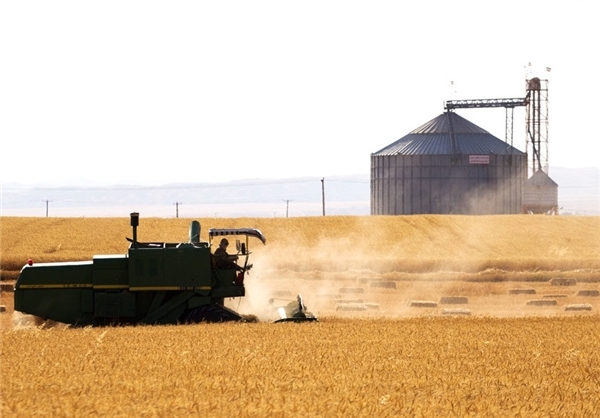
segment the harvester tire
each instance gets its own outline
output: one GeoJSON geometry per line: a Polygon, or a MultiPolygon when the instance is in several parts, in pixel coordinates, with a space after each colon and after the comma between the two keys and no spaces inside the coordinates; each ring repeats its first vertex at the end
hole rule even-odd
{"type": "Polygon", "coordinates": [[[211,322],[209,323],[222,322],[239,321],[243,319],[241,316],[234,311],[223,306],[212,304],[210,305],[205,305],[194,309],[187,314],[185,320],[186,323],[190,323],[211,322]]]}

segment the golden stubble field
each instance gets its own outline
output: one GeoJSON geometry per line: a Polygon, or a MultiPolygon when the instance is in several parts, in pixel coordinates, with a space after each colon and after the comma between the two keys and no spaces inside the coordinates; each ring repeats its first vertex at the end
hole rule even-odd
{"type": "Polygon", "coordinates": [[[184,416],[259,417],[349,417],[448,416],[509,417],[594,417],[600,409],[600,352],[598,348],[600,329],[598,317],[584,317],[509,319],[485,318],[419,318],[392,320],[327,319],[317,323],[293,324],[207,324],[180,326],[66,329],[27,329],[4,332],[2,356],[2,412],[4,417],[49,416],[179,417],[184,416]]]}
{"type": "MultiPolygon", "coordinates": [[[[481,217],[445,216],[412,216],[408,217],[341,217],[250,219],[200,219],[205,241],[209,227],[257,227],[267,236],[267,246],[252,241],[254,267],[247,281],[248,298],[226,302],[236,310],[266,318],[261,323],[92,328],[44,327],[13,321],[11,292],[2,292],[1,298],[8,311],[1,314],[1,416],[290,416],[299,412],[306,416],[596,416],[600,411],[600,349],[599,301],[594,292],[600,291],[600,217],[497,216],[481,217]],[[273,324],[266,321],[271,296],[289,299],[302,292],[310,310],[319,315],[320,323],[273,324]],[[529,305],[529,301],[555,300],[556,304],[529,305]],[[586,311],[566,311],[569,305],[586,306],[586,311]]],[[[38,261],[88,260],[95,254],[125,253],[130,230],[128,217],[107,219],[0,218],[3,284],[10,283],[28,258],[38,261]]],[[[145,219],[142,214],[137,238],[142,241],[186,241],[190,219],[145,219]]]]}

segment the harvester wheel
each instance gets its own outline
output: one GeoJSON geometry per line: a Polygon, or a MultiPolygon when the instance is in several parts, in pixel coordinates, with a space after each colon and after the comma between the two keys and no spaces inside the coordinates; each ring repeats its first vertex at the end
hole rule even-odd
{"type": "Polygon", "coordinates": [[[237,313],[226,307],[214,304],[209,305],[205,305],[194,309],[187,314],[185,320],[186,323],[215,322],[220,322],[239,321],[244,319],[237,313]]]}

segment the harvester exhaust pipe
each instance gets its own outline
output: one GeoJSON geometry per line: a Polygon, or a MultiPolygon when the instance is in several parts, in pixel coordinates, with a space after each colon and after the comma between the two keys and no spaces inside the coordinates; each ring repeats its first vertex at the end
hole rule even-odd
{"type": "Polygon", "coordinates": [[[201,229],[200,224],[197,220],[193,220],[190,224],[189,233],[189,241],[192,243],[199,243],[200,241],[200,231],[201,229]]]}
{"type": "Polygon", "coordinates": [[[137,250],[137,242],[138,244],[137,237],[137,227],[139,224],[139,213],[135,212],[134,212],[130,214],[130,225],[132,226],[133,230],[133,245],[137,250]]]}

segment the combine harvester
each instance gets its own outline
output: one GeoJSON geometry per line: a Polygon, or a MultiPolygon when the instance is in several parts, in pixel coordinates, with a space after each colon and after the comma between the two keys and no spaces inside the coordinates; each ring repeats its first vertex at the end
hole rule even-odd
{"type": "MultiPolygon", "coordinates": [[[[257,238],[265,245],[266,239],[258,229],[249,228],[237,229],[209,229],[209,242],[200,242],[200,223],[192,220],[189,230],[189,243],[137,242],[138,213],[132,213],[130,218],[133,234],[127,254],[119,255],[95,255],[92,261],[43,263],[35,264],[30,260],[22,269],[15,285],[14,300],[15,311],[62,323],[80,326],[117,324],[169,324],[236,321],[245,321],[245,317],[223,305],[225,298],[245,297],[244,278],[250,268],[248,242],[250,237],[257,238]],[[226,268],[218,267],[215,256],[211,252],[212,238],[225,236],[245,237],[242,243],[236,238],[237,257],[244,260],[243,266],[232,264],[226,268]]],[[[316,321],[316,317],[306,309],[299,294],[296,302],[282,307],[273,307],[277,315],[275,322],[291,321],[295,322],[316,321]]]]}

